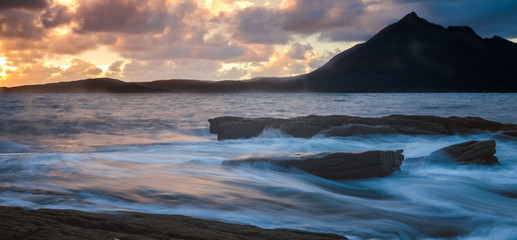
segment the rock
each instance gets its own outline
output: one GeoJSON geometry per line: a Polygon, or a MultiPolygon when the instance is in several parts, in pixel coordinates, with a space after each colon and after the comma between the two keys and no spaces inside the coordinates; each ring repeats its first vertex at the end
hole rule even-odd
{"type": "Polygon", "coordinates": [[[517,130],[513,131],[505,131],[501,133],[508,136],[517,137],[517,130]]]}
{"type": "Polygon", "coordinates": [[[287,119],[261,118],[220,117],[209,120],[210,124],[210,132],[218,135],[219,140],[227,139],[246,138],[256,137],[262,133],[264,129],[278,129],[284,133],[294,137],[309,138],[316,135],[333,136],[351,136],[361,134],[395,134],[418,135],[426,134],[431,135],[446,135],[475,133],[486,132],[497,132],[501,131],[510,135],[514,134],[517,130],[517,125],[511,124],[504,124],[475,117],[449,117],[394,115],[377,118],[366,118],[351,116],[341,116],[337,115],[329,116],[316,116],[312,115],[287,119]]]}
{"type": "Polygon", "coordinates": [[[438,150],[434,152],[429,155],[418,159],[431,162],[457,162],[463,164],[476,164],[487,165],[498,164],[498,158],[494,155],[496,151],[495,147],[497,143],[493,140],[488,140],[486,141],[473,141],[465,142],[449,146],[438,150]]]}
{"type": "Polygon", "coordinates": [[[331,116],[324,116],[308,115],[310,116],[305,116],[288,119],[282,122],[279,127],[279,130],[285,133],[294,137],[309,138],[327,129],[344,124],[347,121],[349,121],[351,117],[347,116],[339,116],[335,115],[331,116]]]}
{"type": "Polygon", "coordinates": [[[287,229],[262,229],[254,226],[220,222],[176,215],[149,214],[132,212],[117,212],[116,215],[99,213],[89,213],[80,211],[47,209],[29,210],[17,207],[8,207],[0,206],[0,239],[111,239],[207,239],[299,239],[315,239],[326,240],[347,238],[338,235],[325,233],[313,233],[304,231],[287,229]]]}
{"type": "MultiPolygon", "coordinates": [[[[227,167],[235,167],[246,165],[258,168],[264,168],[282,171],[288,169],[297,169],[323,178],[335,180],[355,179],[359,179],[388,176],[395,171],[399,171],[404,159],[402,154],[403,150],[393,150],[383,151],[376,150],[372,151],[346,152],[302,153],[272,155],[263,155],[223,161],[223,165],[227,167]]],[[[498,163],[498,158],[494,156],[496,143],[493,139],[485,141],[471,141],[452,145],[438,150],[425,157],[417,158],[411,158],[410,161],[422,161],[440,163],[452,163],[490,165],[498,163]]]]}
{"type": "Polygon", "coordinates": [[[360,124],[350,123],[351,124],[346,124],[328,129],[329,130],[324,130],[318,133],[327,136],[344,136],[342,137],[358,135],[377,134],[395,134],[399,132],[396,129],[390,126],[384,125],[373,126],[364,124],[360,124]]]}
{"type": "Polygon", "coordinates": [[[350,152],[305,153],[278,155],[260,156],[248,158],[224,161],[223,165],[229,167],[234,167],[242,165],[249,165],[257,167],[277,166],[283,168],[295,168],[323,178],[339,180],[348,179],[361,179],[375,177],[383,177],[389,175],[393,172],[399,170],[403,160],[402,150],[395,150],[391,151],[372,151],[350,152]]]}
{"type": "Polygon", "coordinates": [[[213,133],[218,134],[218,140],[227,139],[249,138],[258,136],[262,133],[264,129],[268,127],[273,128],[278,128],[281,122],[285,121],[281,119],[267,118],[252,118],[254,119],[226,116],[228,117],[220,117],[208,120],[210,124],[210,132],[213,133]]]}

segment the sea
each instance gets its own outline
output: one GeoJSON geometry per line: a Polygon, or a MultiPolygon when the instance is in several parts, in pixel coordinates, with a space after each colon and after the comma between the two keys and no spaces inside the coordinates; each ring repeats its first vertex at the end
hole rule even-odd
{"type": "Polygon", "coordinates": [[[210,133],[208,119],[223,116],[288,118],[309,115],[348,115],[366,117],[379,117],[393,114],[451,116],[474,116],[505,123],[517,123],[517,94],[511,93],[385,93],[381,94],[307,93],[184,94],[8,94],[0,95],[0,205],[30,208],[72,209],[94,212],[132,211],[162,214],[177,214],[235,223],[255,225],[264,228],[287,228],[334,233],[355,239],[517,239],[517,138],[494,133],[446,136],[366,135],[347,137],[315,137],[308,139],[290,137],[270,129],[256,138],[218,141],[217,136],[210,133]],[[278,171],[248,167],[228,168],[221,165],[222,161],[257,154],[373,150],[389,150],[403,149],[406,158],[400,171],[386,177],[361,180],[329,180],[296,170],[278,171]],[[413,162],[409,158],[421,157],[446,146],[466,141],[496,139],[499,165],[491,166],[440,164],[413,162]]]}

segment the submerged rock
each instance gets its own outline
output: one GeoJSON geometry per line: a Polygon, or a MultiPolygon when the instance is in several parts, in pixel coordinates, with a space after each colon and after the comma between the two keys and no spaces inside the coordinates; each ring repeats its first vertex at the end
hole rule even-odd
{"type": "Polygon", "coordinates": [[[452,145],[438,150],[434,152],[429,155],[418,159],[419,160],[434,162],[456,162],[464,164],[472,163],[473,164],[490,165],[499,163],[498,158],[494,155],[496,152],[496,142],[493,140],[488,140],[484,141],[470,141],[452,145]]]}
{"type": "Polygon", "coordinates": [[[249,158],[223,161],[223,165],[233,167],[243,165],[249,165],[257,167],[263,167],[268,164],[284,168],[295,168],[323,178],[339,180],[346,179],[359,179],[375,177],[383,177],[389,175],[393,172],[399,170],[403,160],[402,150],[393,150],[391,151],[372,151],[350,152],[305,153],[289,154],[270,156],[258,156],[249,158]]]}
{"type": "Polygon", "coordinates": [[[366,118],[351,116],[341,116],[337,115],[327,116],[317,116],[312,115],[287,119],[265,118],[218,117],[213,119],[209,119],[210,127],[210,132],[218,135],[219,140],[227,139],[248,138],[259,136],[266,129],[278,129],[284,133],[294,137],[309,138],[316,135],[333,136],[350,136],[364,134],[395,134],[418,135],[426,134],[439,135],[446,135],[487,132],[499,132],[510,135],[517,133],[517,125],[513,124],[504,124],[475,117],[449,117],[427,116],[394,115],[377,118],[366,118]]]}

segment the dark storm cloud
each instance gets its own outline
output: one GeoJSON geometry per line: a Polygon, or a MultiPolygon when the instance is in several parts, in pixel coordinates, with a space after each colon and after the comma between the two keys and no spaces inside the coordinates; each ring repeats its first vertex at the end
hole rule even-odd
{"type": "Polygon", "coordinates": [[[42,9],[46,8],[48,4],[46,0],[1,0],[0,3],[0,11],[2,10],[20,8],[31,10],[33,9],[37,10],[38,9],[42,9]]]}
{"type": "Polygon", "coordinates": [[[40,18],[43,25],[47,28],[51,28],[65,24],[70,23],[73,17],[69,10],[66,6],[61,5],[57,5],[50,8],[46,9],[46,11],[42,14],[40,18]]]}
{"type": "Polygon", "coordinates": [[[167,15],[167,7],[163,1],[118,0],[104,0],[100,1],[91,1],[83,3],[79,6],[75,15],[75,19],[78,23],[79,27],[74,30],[81,33],[92,32],[112,32],[135,33],[139,33],[158,32],[163,31],[166,25],[167,15]]]}
{"type": "Polygon", "coordinates": [[[322,0],[318,1],[308,0],[297,0],[292,7],[283,11],[284,19],[282,23],[282,29],[299,33],[308,33],[308,34],[351,25],[355,23],[360,16],[364,14],[366,5],[360,0],[337,1],[331,0],[322,0]]]}
{"type": "Polygon", "coordinates": [[[43,29],[37,26],[35,23],[37,16],[31,12],[26,11],[22,10],[14,9],[0,13],[0,38],[13,38],[38,39],[44,36],[45,33],[43,29]]]}
{"type": "Polygon", "coordinates": [[[280,27],[282,23],[283,14],[273,9],[259,8],[246,8],[238,13],[236,17],[238,20],[237,26],[233,33],[236,38],[248,43],[254,43],[271,44],[280,43],[282,44],[287,43],[290,38],[290,34],[280,27]]]}
{"type": "Polygon", "coordinates": [[[357,23],[360,17],[365,14],[366,5],[360,0],[339,1],[329,0],[311,1],[313,0],[298,0],[290,2],[292,3],[289,7],[282,9],[252,8],[248,8],[241,11],[236,15],[237,22],[237,26],[234,31],[234,36],[242,41],[250,43],[277,44],[285,44],[292,38],[294,34],[308,35],[316,33],[327,32],[331,36],[335,35],[329,32],[352,26],[357,23]]]}

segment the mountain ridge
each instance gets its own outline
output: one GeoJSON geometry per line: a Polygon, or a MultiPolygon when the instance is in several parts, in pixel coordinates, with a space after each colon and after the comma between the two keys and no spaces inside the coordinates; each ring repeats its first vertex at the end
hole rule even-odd
{"type": "Polygon", "coordinates": [[[469,26],[451,26],[445,27],[430,22],[418,16],[415,12],[411,12],[398,21],[387,26],[368,40],[338,54],[321,67],[309,73],[291,77],[266,77],[243,80],[210,81],[175,79],[146,82],[116,82],[102,83],[102,80],[97,80],[98,87],[87,87],[85,82],[76,81],[65,83],[48,84],[6,88],[0,88],[0,93],[51,92],[113,92],[117,93],[134,92],[517,92],[517,44],[498,36],[483,39],[469,26]],[[59,91],[51,89],[54,87],[60,89],[59,91]],[[119,85],[121,89],[114,87],[119,85]]]}

